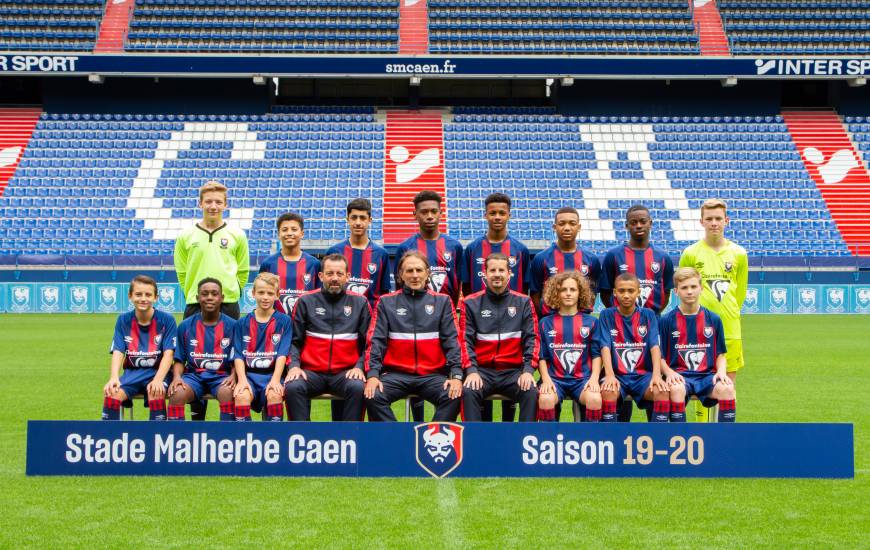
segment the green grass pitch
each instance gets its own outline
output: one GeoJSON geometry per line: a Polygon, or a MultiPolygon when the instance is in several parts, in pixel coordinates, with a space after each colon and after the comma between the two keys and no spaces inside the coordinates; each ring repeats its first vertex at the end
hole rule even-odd
{"type": "MultiPolygon", "coordinates": [[[[0,410],[0,548],[43,547],[203,547],[208,546],[405,548],[521,547],[530,548],[584,547],[869,547],[870,531],[870,316],[753,316],[745,318],[747,366],[738,379],[738,420],[742,422],[853,422],[855,426],[855,480],[654,480],[362,479],[128,478],[28,478],[24,476],[26,419],[97,419],[101,409],[101,389],[108,377],[108,346],[115,318],[103,315],[20,315],[0,314],[0,349],[4,406],[0,410]]],[[[326,419],[328,404],[316,401],[315,416],[326,419]]]]}

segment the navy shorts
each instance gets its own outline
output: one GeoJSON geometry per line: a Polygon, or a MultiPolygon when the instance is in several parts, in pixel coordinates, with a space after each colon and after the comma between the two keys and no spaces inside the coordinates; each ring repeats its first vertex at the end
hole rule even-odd
{"type": "Polygon", "coordinates": [[[272,378],[272,373],[256,373],[248,372],[246,374],[253,396],[251,407],[256,411],[261,411],[265,406],[267,402],[265,393],[268,385],[272,378]]]}
{"type": "Polygon", "coordinates": [[[719,401],[710,397],[715,385],[714,379],[715,373],[693,373],[685,372],[681,374],[685,382],[686,396],[687,403],[691,396],[696,396],[702,403],[706,407],[711,407],[717,404],[719,401]]]}
{"type": "Polygon", "coordinates": [[[558,398],[558,402],[561,403],[566,397],[572,400],[579,402],[580,396],[584,390],[589,380],[588,378],[572,379],[566,378],[562,379],[556,378],[551,378],[555,387],[558,398]]]}
{"type": "Polygon", "coordinates": [[[191,388],[194,393],[196,400],[201,400],[204,395],[210,394],[216,398],[220,385],[226,380],[228,375],[224,373],[206,371],[201,373],[194,372],[184,373],[182,379],[185,385],[191,388]]]}
{"type": "Polygon", "coordinates": [[[627,397],[631,397],[640,407],[644,395],[650,386],[652,379],[652,373],[643,374],[629,373],[631,374],[616,375],[617,380],[619,381],[621,397],[624,401],[627,397]]]}
{"type": "MultiPolygon", "coordinates": [[[[141,394],[146,395],[147,402],[147,386],[153,379],[157,372],[158,368],[134,368],[125,370],[120,378],[120,382],[121,388],[129,400],[135,396],[141,394]]],[[[168,388],[168,381],[164,380],[164,388],[168,388]]]]}

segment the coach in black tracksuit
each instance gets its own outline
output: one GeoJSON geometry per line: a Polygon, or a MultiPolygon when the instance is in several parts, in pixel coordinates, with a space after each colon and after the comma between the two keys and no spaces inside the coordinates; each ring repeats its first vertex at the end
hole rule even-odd
{"type": "Polygon", "coordinates": [[[511,272],[507,256],[495,252],[487,257],[484,264],[485,289],[463,299],[462,331],[464,335],[468,364],[463,394],[463,415],[465,421],[481,421],[481,409],[486,397],[495,394],[505,395],[520,404],[519,421],[535,422],[538,393],[533,374],[539,361],[539,346],[538,325],[533,304],[529,296],[512,291],[509,287],[511,272]]]}
{"type": "Polygon", "coordinates": [[[348,268],[347,260],[341,254],[327,255],[321,263],[321,271],[318,275],[322,283],[322,288],[302,295],[297,300],[292,313],[293,331],[289,370],[284,382],[285,398],[289,420],[310,421],[310,397],[330,393],[344,398],[342,421],[361,421],[363,416],[364,362],[367,334],[371,319],[370,307],[366,296],[347,292],[348,268]]]}
{"type": "Polygon", "coordinates": [[[427,287],[429,267],[426,257],[414,250],[403,255],[397,270],[404,286],[401,290],[382,296],[378,301],[369,334],[366,361],[366,380],[365,396],[370,421],[396,421],[391,406],[393,402],[412,394],[418,395],[436,406],[433,421],[454,421],[459,413],[463,373],[463,360],[453,303],[449,296],[432,292],[427,287]]]}

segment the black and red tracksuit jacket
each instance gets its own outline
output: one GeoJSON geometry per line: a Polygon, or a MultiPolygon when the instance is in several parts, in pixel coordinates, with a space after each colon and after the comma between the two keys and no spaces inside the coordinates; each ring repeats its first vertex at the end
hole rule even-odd
{"type": "Polygon", "coordinates": [[[297,299],[292,316],[293,333],[289,368],[300,367],[305,370],[327,373],[334,373],[355,367],[363,369],[364,363],[366,340],[371,318],[371,310],[366,296],[342,290],[339,294],[334,295],[320,289],[302,295],[297,299]]]}
{"type": "Polygon", "coordinates": [[[464,336],[465,349],[468,362],[467,374],[475,373],[480,368],[486,368],[502,370],[511,369],[521,369],[527,373],[533,373],[538,367],[540,342],[537,319],[532,301],[528,296],[508,289],[503,294],[496,294],[488,288],[463,298],[461,329],[464,336]]]}
{"type": "Polygon", "coordinates": [[[366,378],[377,377],[384,371],[390,371],[424,375],[440,373],[452,377],[461,377],[463,373],[463,357],[453,302],[449,296],[435,293],[428,289],[416,291],[406,287],[400,290],[383,296],[378,300],[368,337],[368,348],[366,354],[366,378]]]}

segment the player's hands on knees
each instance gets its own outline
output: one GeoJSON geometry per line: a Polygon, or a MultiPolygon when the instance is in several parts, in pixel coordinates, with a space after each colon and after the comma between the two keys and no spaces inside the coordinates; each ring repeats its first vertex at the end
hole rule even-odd
{"type": "Polygon", "coordinates": [[[601,385],[601,391],[610,391],[614,392],[619,390],[619,385],[617,379],[613,376],[605,376],[602,384],[601,385]]]}
{"type": "Polygon", "coordinates": [[[722,383],[726,386],[733,386],[733,381],[727,375],[727,373],[721,373],[717,372],[714,376],[714,384],[718,382],[722,383]]]}
{"type": "Polygon", "coordinates": [[[283,398],[284,394],[284,387],[279,380],[271,379],[266,388],[266,394],[273,393],[277,397],[283,398]]]}
{"type": "Polygon", "coordinates": [[[120,382],[118,377],[111,377],[107,383],[104,387],[104,397],[113,397],[116,393],[121,387],[120,382]]]}
{"type": "Polygon", "coordinates": [[[175,378],[169,386],[168,395],[171,396],[175,393],[179,391],[183,391],[187,387],[181,378],[175,378]]]}
{"type": "Polygon", "coordinates": [[[678,387],[684,385],[684,379],[681,375],[674,371],[672,371],[666,376],[665,380],[669,388],[678,387]]]}
{"type": "Polygon", "coordinates": [[[285,383],[286,383],[300,379],[307,381],[307,375],[304,370],[299,367],[294,367],[289,370],[285,379],[285,383]]]}
{"type": "Polygon", "coordinates": [[[246,381],[237,383],[233,392],[233,397],[236,398],[240,397],[246,392],[252,395],[251,389],[249,383],[246,381]]]}
{"type": "Polygon", "coordinates": [[[462,381],[455,379],[449,379],[444,382],[443,389],[448,390],[448,398],[453,399],[459,398],[462,394],[462,381]]]}
{"type": "Polygon", "coordinates": [[[598,380],[590,379],[587,383],[585,389],[592,393],[600,393],[601,389],[598,380]]]}
{"type": "Polygon", "coordinates": [[[219,386],[220,387],[224,387],[228,388],[231,390],[235,389],[236,384],[236,380],[234,375],[232,376],[228,376],[223,380],[219,386]]]}
{"type": "Polygon", "coordinates": [[[383,385],[381,381],[378,377],[372,377],[367,380],[365,385],[364,392],[364,397],[368,399],[372,399],[377,391],[383,392],[383,385]]]}
{"type": "Polygon", "coordinates": [[[541,394],[555,394],[555,386],[551,379],[547,379],[542,381],[542,383],[539,392],[541,394]]]}
{"type": "Polygon", "coordinates": [[[365,376],[362,370],[355,367],[348,370],[346,374],[346,378],[352,380],[358,380],[365,381],[365,376]]]}
{"type": "Polygon", "coordinates": [[[164,386],[163,381],[152,380],[147,386],[147,393],[150,399],[164,399],[166,394],[164,386]]]}
{"type": "Polygon", "coordinates": [[[482,387],[482,380],[481,376],[477,373],[472,373],[467,376],[463,386],[472,390],[480,390],[482,387]]]}
{"type": "Polygon", "coordinates": [[[524,373],[519,376],[517,383],[522,391],[527,391],[534,385],[535,381],[533,375],[529,373],[524,373]]]}
{"type": "Polygon", "coordinates": [[[652,381],[650,385],[651,389],[655,392],[665,393],[669,393],[669,387],[665,380],[660,377],[653,377],[652,381]]]}

